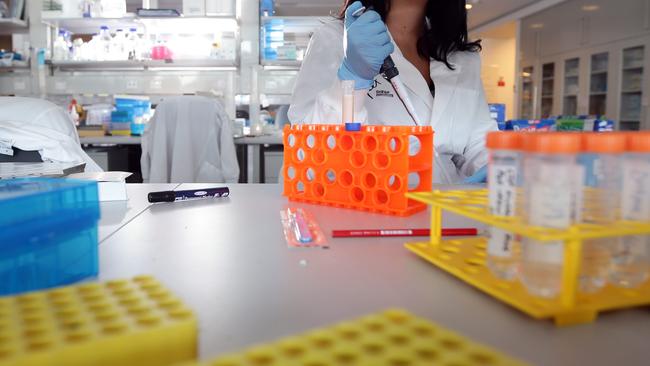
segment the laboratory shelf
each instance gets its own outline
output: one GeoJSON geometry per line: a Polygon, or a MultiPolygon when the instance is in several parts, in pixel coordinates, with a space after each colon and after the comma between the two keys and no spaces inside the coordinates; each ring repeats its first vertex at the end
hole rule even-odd
{"type": "MultiPolygon", "coordinates": [[[[103,24],[111,29],[118,29],[141,28],[150,25],[159,26],[163,24],[170,25],[181,23],[179,26],[199,23],[204,24],[205,22],[226,24],[226,30],[235,31],[238,23],[237,19],[234,15],[196,16],[162,17],[149,17],[137,16],[134,14],[128,14],[124,17],[118,18],[46,18],[41,21],[46,24],[52,27],[63,28],[73,33],[83,34],[96,33],[103,24]]],[[[171,28],[179,28],[171,26],[171,28]]]]}
{"type": "Polygon", "coordinates": [[[27,21],[15,18],[0,18],[0,34],[24,33],[28,32],[28,23],[27,21]]]}
{"type": "Polygon", "coordinates": [[[29,70],[30,68],[29,62],[24,64],[15,65],[9,66],[0,66],[0,73],[5,72],[25,71],[29,70]]]}
{"type": "Polygon", "coordinates": [[[127,60],[121,61],[47,61],[53,67],[62,70],[99,70],[103,71],[112,70],[144,70],[148,69],[155,70],[173,69],[194,68],[206,69],[231,70],[237,67],[237,62],[234,60],[149,60],[143,61],[127,60]]]}
{"type": "Polygon", "coordinates": [[[267,70],[271,70],[275,69],[280,70],[293,70],[300,69],[301,65],[302,65],[302,61],[296,60],[262,60],[261,65],[267,70]]]}

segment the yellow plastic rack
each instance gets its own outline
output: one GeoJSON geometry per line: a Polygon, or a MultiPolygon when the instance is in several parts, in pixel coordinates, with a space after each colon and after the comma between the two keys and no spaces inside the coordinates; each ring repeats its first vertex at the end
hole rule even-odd
{"type": "Polygon", "coordinates": [[[379,366],[398,365],[420,366],[439,365],[456,365],[460,366],[481,365],[524,365],[524,363],[466,339],[461,336],[402,310],[389,310],[384,312],[363,317],[357,320],[345,322],[323,329],[311,331],[303,335],[286,338],[270,344],[257,346],[237,354],[227,355],[205,363],[189,363],[182,366],[246,366],[253,365],[276,366],[288,366],[375,365],[379,366]]]}
{"type": "Polygon", "coordinates": [[[197,347],[197,324],[194,315],[177,299],[154,279],[147,276],[140,276],[130,280],[110,281],[104,284],[90,283],[10,297],[0,298],[0,366],[60,365],[71,366],[84,365],[102,366],[115,365],[166,365],[195,359],[197,347]]]}
{"type": "Polygon", "coordinates": [[[593,295],[578,292],[578,278],[580,267],[582,241],[586,239],[650,234],[650,225],[632,222],[621,222],[608,226],[585,224],[575,225],[566,230],[543,228],[526,225],[511,217],[492,216],[488,209],[487,190],[458,191],[443,191],[408,193],[407,197],[432,205],[431,232],[430,242],[406,243],[406,248],[435,265],[483,291],[537,319],[554,318],[556,325],[569,325],[594,321],[600,311],[631,307],[650,304],[650,280],[637,289],[624,289],[609,285],[593,295]],[[441,240],[442,210],[446,210],[504,230],[541,241],[556,241],[560,240],[565,242],[562,290],[558,298],[546,299],[530,295],[522,285],[516,281],[502,280],[494,276],[486,266],[486,255],[487,239],[482,237],[448,240],[441,240]]]}

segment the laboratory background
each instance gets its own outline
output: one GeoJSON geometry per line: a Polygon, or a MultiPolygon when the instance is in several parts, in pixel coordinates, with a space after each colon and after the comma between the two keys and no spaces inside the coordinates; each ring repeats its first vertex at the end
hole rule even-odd
{"type": "MultiPolygon", "coordinates": [[[[450,58],[452,65],[431,61],[431,83],[425,97],[415,89],[420,76],[400,52],[379,59],[370,88],[359,88],[359,72],[349,65],[377,51],[352,36],[383,1],[303,0],[0,0],[0,365],[226,365],[230,366],[425,365],[650,365],[650,0],[428,0],[455,4],[467,18],[468,41],[481,40],[473,58],[450,58]],[[358,80],[342,80],[339,66],[358,80]]],[[[394,10],[405,0],[392,0],[394,10]]]]}

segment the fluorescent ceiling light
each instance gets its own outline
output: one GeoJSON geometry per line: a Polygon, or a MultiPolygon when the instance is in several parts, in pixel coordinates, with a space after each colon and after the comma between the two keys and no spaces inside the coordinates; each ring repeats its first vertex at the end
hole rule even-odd
{"type": "Polygon", "coordinates": [[[471,4],[466,4],[465,6],[466,10],[471,10],[473,7],[473,5],[471,4]]]}

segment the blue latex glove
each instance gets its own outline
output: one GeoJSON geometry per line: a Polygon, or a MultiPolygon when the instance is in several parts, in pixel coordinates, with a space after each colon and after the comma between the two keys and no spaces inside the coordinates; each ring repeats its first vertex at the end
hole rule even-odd
{"type": "Polygon", "coordinates": [[[483,166],[483,167],[479,169],[470,177],[464,179],[463,182],[465,184],[473,184],[486,183],[487,181],[487,166],[483,166]]]}
{"type": "Polygon", "coordinates": [[[355,80],[355,90],[370,88],[386,57],[393,53],[394,47],[388,34],[386,26],[377,12],[370,10],[357,17],[352,15],[363,6],[360,1],[356,1],[348,7],[345,14],[344,59],[338,71],[339,80],[355,80]]]}

